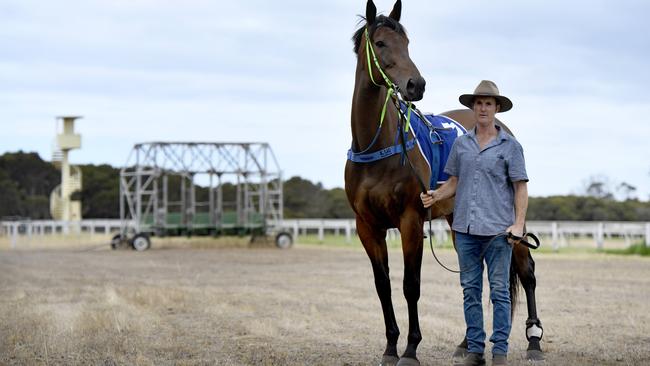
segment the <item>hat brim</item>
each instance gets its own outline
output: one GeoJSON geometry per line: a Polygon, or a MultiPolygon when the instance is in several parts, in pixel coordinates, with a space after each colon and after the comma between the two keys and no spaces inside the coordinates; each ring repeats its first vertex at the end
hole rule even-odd
{"type": "Polygon", "coordinates": [[[499,112],[504,112],[508,111],[512,108],[513,104],[510,99],[504,96],[497,95],[479,94],[464,94],[459,97],[459,102],[463,105],[470,109],[473,109],[473,102],[476,97],[492,97],[496,99],[500,106],[499,112]]]}

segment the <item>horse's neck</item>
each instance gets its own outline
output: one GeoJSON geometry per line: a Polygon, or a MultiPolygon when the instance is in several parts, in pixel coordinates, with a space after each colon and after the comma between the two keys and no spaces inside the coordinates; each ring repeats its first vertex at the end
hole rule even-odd
{"type": "MultiPolygon", "coordinates": [[[[367,148],[371,143],[379,127],[382,109],[384,104],[387,91],[386,88],[374,86],[370,81],[365,70],[356,70],[366,74],[356,78],[354,94],[353,95],[351,123],[352,135],[352,147],[354,151],[360,151],[367,148]]],[[[376,150],[376,148],[389,146],[396,132],[394,107],[389,100],[380,135],[374,145],[372,150],[376,150]]]]}

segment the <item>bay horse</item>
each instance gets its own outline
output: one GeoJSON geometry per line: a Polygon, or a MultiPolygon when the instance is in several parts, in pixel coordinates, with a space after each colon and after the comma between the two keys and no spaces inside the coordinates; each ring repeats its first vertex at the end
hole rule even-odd
{"type": "MultiPolygon", "coordinates": [[[[418,195],[425,189],[420,182],[429,182],[431,171],[427,162],[417,148],[408,149],[406,144],[398,145],[396,136],[414,138],[401,121],[396,104],[387,102],[399,93],[407,101],[417,101],[423,98],[426,82],[408,54],[408,37],[400,21],[402,5],[401,0],[397,0],[389,16],[377,15],[377,10],[372,0],[367,1],[365,23],[355,33],[353,39],[357,62],[351,112],[352,152],[363,152],[378,158],[372,162],[347,160],[345,171],[345,192],[356,217],[357,233],[370,260],[376,289],[384,317],[387,343],[380,365],[419,366],[416,352],[421,339],[418,315],[423,247],[423,225],[428,215],[418,195]],[[397,350],[397,342],[400,334],[392,303],[386,237],[389,228],[398,228],[401,234],[404,265],[403,292],[407,302],[409,322],[406,348],[400,359],[397,350]],[[410,167],[404,164],[406,159],[410,167]]],[[[522,283],[526,293],[528,305],[527,336],[529,340],[529,358],[540,359],[542,355],[539,343],[541,336],[541,324],[536,315],[534,262],[528,249],[522,245],[514,245],[511,270],[510,291],[513,310],[516,298],[518,281],[522,283]]],[[[431,218],[445,216],[450,226],[453,220],[453,198],[438,203],[431,208],[431,218]]],[[[447,115],[469,129],[475,126],[473,111],[450,111],[447,115]]],[[[455,355],[466,352],[466,339],[457,347],[455,355]]]]}

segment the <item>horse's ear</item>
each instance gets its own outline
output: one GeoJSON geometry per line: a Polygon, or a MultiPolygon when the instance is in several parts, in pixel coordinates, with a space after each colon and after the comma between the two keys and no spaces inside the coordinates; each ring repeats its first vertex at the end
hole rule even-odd
{"type": "Polygon", "coordinates": [[[372,0],[368,0],[366,10],[366,20],[368,25],[370,25],[374,23],[376,18],[377,9],[375,5],[372,0]]]}
{"type": "Polygon", "coordinates": [[[401,0],[397,0],[389,16],[391,18],[397,21],[398,22],[400,21],[402,6],[401,0]]]}

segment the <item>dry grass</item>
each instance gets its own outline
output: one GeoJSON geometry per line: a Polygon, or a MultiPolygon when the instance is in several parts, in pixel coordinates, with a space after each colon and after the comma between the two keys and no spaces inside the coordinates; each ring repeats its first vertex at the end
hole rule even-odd
{"type": "MultiPolygon", "coordinates": [[[[264,248],[248,249],[244,243],[225,243],[218,249],[196,249],[214,244],[158,243],[148,252],[96,250],[0,251],[0,365],[375,365],[385,345],[382,317],[368,260],[360,248],[330,248],[301,246],[285,251],[264,248]]],[[[537,260],[539,310],[546,332],[542,347],[547,351],[548,365],[634,365],[650,363],[650,259],[592,254],[573,255],[539,254],[537,260]]],[[[449,355],[463,334],[461,292],[456,275],[444,271],[425,253],[420,317],[423,336],[418,355],[423,365],[449,364],[449,355]]],[[[399,250],[390,250],[394,301],[401,330],[400,349],[404,347],[408,321],[405,300],[401,294],[402,262],[399,250]]],[[[524,334],[525,304],[519,304],[511,339],[511,361],[522,365],[526,344],[524,334]]],[[[441,250],[442,259],[453,266],[456,262],[452,251],[441,250]]],[[[486,315],[487,328],[492,320],[486,315]]]]}

